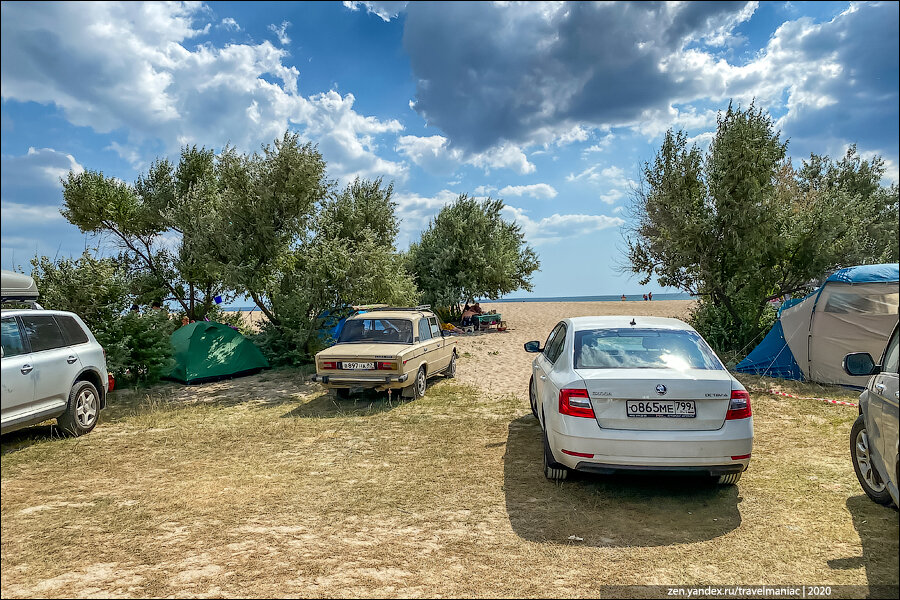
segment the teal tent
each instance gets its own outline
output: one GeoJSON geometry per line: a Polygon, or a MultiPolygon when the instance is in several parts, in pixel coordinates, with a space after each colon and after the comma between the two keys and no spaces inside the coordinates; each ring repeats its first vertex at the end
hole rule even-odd
{"type": "Polygon", "coordinates": [[[175,366],[167,377],[185,383],[198,383],[254,373],[270,366],[268,362],[257,347],[237,331],[229,326],[213,322],[196,322],[181,327],[171,334],[170,340],[174,351],[175,366]]]}

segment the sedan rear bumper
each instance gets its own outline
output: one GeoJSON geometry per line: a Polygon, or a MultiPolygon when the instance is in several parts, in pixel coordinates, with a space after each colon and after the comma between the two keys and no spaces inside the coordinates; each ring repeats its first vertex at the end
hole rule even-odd
{"type": "Polygon", "coordinates": [[[724,422],[722,429],[711,431],[644,431],[599,429],[594,422],[588,423],[591,435],[583,435],[588,432],[569,426],[569,434],[550,430],[548,437],[555,460],[571,469],[604,473],[632,470],[637,471],[651,470],[708,472],[713,475],[740,472],[746,469],[749,463],[753,442],[752,418],[724,422]]]}
{"type": "Polygon", "coordinates": [[[732,464],[701,466],[644,466],[634,465],[628,466],[581,461],[575,466],[575,470],[589,473],[605,475],[617,473],[644,473],[649,471],[658,472],[707,474],[713,476],[717,476],[734,473],[739,473],[746,470],[748,461],[744,461],[732,464]]]}
{"type": "Polygon", "coordinates": [[[329,386],[338,387],[353,387],[376,388],[393,384],[404,383],[408,380],[409,374],[395,375],[374,376],[352,375],[323,375],[317,374],[312,377],[312,381],[319,382],[329,386]]]}

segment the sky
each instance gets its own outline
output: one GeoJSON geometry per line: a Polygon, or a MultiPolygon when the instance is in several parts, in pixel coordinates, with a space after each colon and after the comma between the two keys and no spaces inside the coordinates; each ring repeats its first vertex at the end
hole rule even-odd
{"type": "Polygon", "coordinates": [[[864,157],[882,156],[887,166],[884,184],[898,182],[898,3],[838,2],[524,3],[506,2],[305,2],[67,3],[3,2],[0,37],[2,268],[28,267],[33,255],[76,256],[89,246],[111,254],[110,240],[82,234],[61,216],[61,176],[87,169],[132,182],[159,156],[176,160],[185,143],[219,149],[228,144],[252,153],[290,129],[317,146],[328,164],[328,177],[342,185],[358,177],[393,182],[400,224],[399,250],[418,238],[432,216],[461,193],[504,200],[506,218],[517,222],[542,261],[531,292],[514,292],[512,298],[673,292],[623,271],[629,208],[643,162],[652,160],[667,129],[683,130],[703,148],[715,132],[717,114],[731,103],[746,108],[753,102],[770,113],[796,165],[813,152],[838,157],[853,143],[864,157]]]}

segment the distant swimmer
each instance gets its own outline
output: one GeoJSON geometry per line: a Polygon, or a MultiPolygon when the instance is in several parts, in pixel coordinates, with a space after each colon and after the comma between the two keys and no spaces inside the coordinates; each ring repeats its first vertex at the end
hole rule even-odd
{"type": "Polygon", "coordinates": [[[621,301],[626,301],[626,295],[624,294],[622,294],[621,299],[621,301]]]}

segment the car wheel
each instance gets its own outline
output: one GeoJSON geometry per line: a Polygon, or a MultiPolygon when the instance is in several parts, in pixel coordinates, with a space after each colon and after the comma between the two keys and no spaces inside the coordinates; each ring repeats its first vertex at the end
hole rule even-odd
{"type": "Polygon", "coordinates": [[[350,399],[350,388],[335,388],[334,391],[336,398],[343,400],[350,399]]]}
{"type": "Polygon", "coordinates": [[[447,378],[455,378],[456,374],[456,360],[457,360],[455,351],[451,356],[450,364],[449,364],[444,373],[447,378]]]}
{"type": "Polygon", "coordinates": [[[418,370],[413,387],[413,396],[415,400],[424,396],[427,386],[427,380],[424,365],[418,370]]]}
{"type": "Polygon", "coordinates": [[[860,415],[851,429],[850,444],[852,463],[861,487],[870,498],[877,503],[885,505],[890,504],[891,500],[890,494],[872,462],[870,442],[866,430],[864,416],[860,415]]]}
{"type": "Polygon", "coordinates": [[[563,465],[554,460],[547,436],[546,431],[542,429],[543,443],[544,450],[543,455],[543,465],[544,473],[546,478],[555,481],[566,480],[569,470],[563,465]]]}
{"type": "Polygon", "coordinates": [[[537,401],[536,390],[533,376],[532,376],[529,383],[529,397],[531,409],[533,416],[538,420],[537,401]]]}
{"type": "Polygon", "coordinates": [[[718,476],[717,480],[717,484],[722,485],[733,485],[737,483],[742,477],[742,473],[741,472],[737,473],[731,473],[718,476]]]}
{"type": "Polygon", "coordinates": [[[77,381],[70,392],[66,412],[58,417],[57,422],[60,428],[74,436],[79,436],[90,432],[98,422],[100,407],[99,395],[95,386],[87,381],[77,381]]]}

